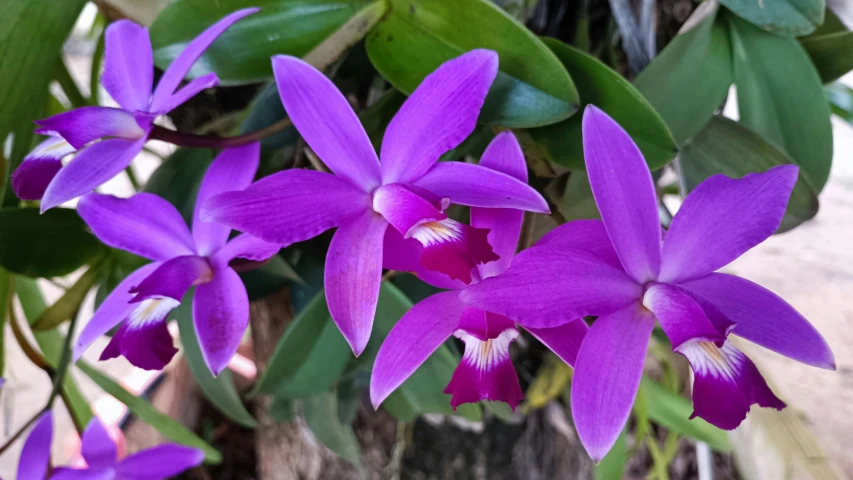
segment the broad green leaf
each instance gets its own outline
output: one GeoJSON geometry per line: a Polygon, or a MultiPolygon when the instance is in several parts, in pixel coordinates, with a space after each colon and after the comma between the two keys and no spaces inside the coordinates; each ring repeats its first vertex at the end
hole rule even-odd
{"type": "MultiPolygon", "coordinates": [[[[240,126],[240,133],[244,134],[260,130],[283,120],[286,116],[275,82],[271,82],[256,96],[251,105],[247,116],[240,126]]],[[[295,128],[291,126],[261,140],[261,146],[265,149],[276,149],[283,148],[292,144],[298,139],[299,135],[295,128]]]]}
{"type": "Polygon", "coordinates": [[[291,422],[294,417],[294,400],[282,397],[273,397],[271,401],[269,412],[271,418],[278,423],[291,422]]]}
{"type": "Polygon", "coordinates": [[[303,413],[306,423],[316,438],[342,458],[354,464],[362,471],[361,452],[357,439],[351,426],[342,424],[338,415],[337,395],[334,391],[321,394],[306,398],[303,402],[303,413]]]}
{"type": "MultiPolygon", "coordinates": [[[[36,280],[27,277],[15,276],[14,281],[15,290],[28,324],[33,325],[47,308],[44,298],[36,280]]],[[[69,407],[78,425],[86,426],[93,416],[89,401],[83,396],[72,375],[66,375],[63,384],[63,396],[67,399],[69,407]]],[[[33,331],[33,335],[39,347],[45,358],[52,366],[57,367],[61,356],[64,344],[64,336],[57,329],[45,332],[33,331]]]]}
{"type": "MultiPolygon", "coordinates": [[[[774,166],[793,163],[790,157],[751,131],[736,122],[717,115],[700,132],[683,147],[680,157],[681,172],[689,192],[710,176],[721,173],[733,178],[739,178],[749,173],[766,171],[774,166]]],[[[799,178],[792,192],[779,232],[790,230],[816,215],[819,205],[817,195],[801,171],[799,178]]]]}
{"type": "Polygon", "coordinates": [[[825,0],[719,0],[720,3],[745,20],[769,32],[780,35],[789,36],[800,36],[809,34],[824,22],[825,0]]]}
{"type": "Polygon", "coordinates": [[[53,208],[41,215],[38,208],[2,208],[0,212],[0,264],[11,272],[34,277],[47,277],[62,276],[72,272],[105,252],[106,248],[89,232],[86,225],[74,210],[61,208],[53,208]]]}
{"type": "Polygon", "coordinates": [[[577,110],[579,101],[578,94],[568,74],[550,50],[525,27],[487,0],[464,0],[446,1],[424,0],[390,0],[390,10],[366,38],[367,52],[374,67],[398,90],[410,94],[426,76],[444,62],[473,49],[484,48],[496,51],[500,57],[500,73],[492,86],[480,116],[481,123],[511,127],[532,127],[550,124],[567,118],[577,110]]]}
{"type": "Polygon", "coordinates": [[[217,378],[213,376],[204,360],[193,323],[192,310],[194,288],[185,295],[179,307],[173,312],[172,317],[177,319],[183,352],[194,378],[205,395],[219,411],[238,424],[250,428],[258,427],[258,423],[245,407],[235,387],[230,370],[224,369],[217,378]]]}
{"type": "Polygon", "coordinates": [[[349,379],[339,383],[337,387],[337,404],[338,416],[341,423],[345,425],[351,425],[355,419],[361,402],[363,387],[354,380],[349,379]]]}
{"type": "Polygon", "coordinates": [[[108,266],[104,264],[105,259],[96,262],[52,305],[40,316],[32,327],[35,330],[51,330],[78,313],[79,310],[88,293],[108,266]]]}
{"type": "Polygon", "coordinates": [[[224,85],[252,83],[272,77],[270,56],[284,54],[302,57],[364,9],[375,9],[377,1],[363,0],[233,0],[173,0],[157,18],[151,28],[151,35],[155,64],[162,68],[168,66],[191,40],[205,29],[229,13],[246,7],[260,7],[261,11],[243,19],[227,30],[207,51],[191,70],[190,77],[195,77],[215,71],[224,85]]]}
{"type": "Polygon", "coordinates": [[[597,466],[595,466],[594,475],[595,480],[622,480],[623,474],[627,458],[627,443],[625,430],[623,430],[610,450],[597,466]]]}
{"type": "Polygon", "coordinates": [[[181,213],[188,225],[192,222],[195,202],[202,178],[213,159],[212,150],[200,149],[179,148],[167,160],[154,171],[144,187],[145,192],[153,193],[165,199],[174,205],[181,213]]]}
{"type": "Polygon", "coordinates": [[[220,452],[208,444],[194,433],[176,420],[159,411],[150,403],[141,397],[135,395],[127,390],[112,378],[104,374],[94,367],[81,359],[76,365],[103,390],[127,406],[130,411],[140,419],[153,427],[165,437],[175,442],[202,450],[208,463],[218,464],[223,460],[220,452]]]}
{"type": "Polygon", "coordinates": [[[561,212],[567,221],[582,219],[601,219],[600,213],[594,199],[587,174],[583,171],[578,170],[571,172],[566,182],[564,193],[559,206],[561,212]]]}
{"type": "Polygon", "coordinates": [[[269,295],[294,282],[304,282],[301,278],[291,266],[279,255],[275,255],[261,267],[245,272],[240,273],[241,278],[247,291],[250,301],[259,300],[269,295]]]}
{"type": "MultiPolygon", "coordinates": [[[[621,125],[638,145],[651,169],[657,169],[668,163],[674,158],[676,151],[675,140],[662,119],[645,98],[627,80],[594,57],[554,39],[544,38],[544,42],[556,55],[573,79],[580,95],[582,106],[592,104],[603,110],[621,125]]],[[[578,114],[556,124],[529,130],[531,135],[551,161],[573,169],[585,169],[581,135],[582,115],[578,114]]]]}
{"type": "Polygon", "coordinates": [[[828,83],[834,81],[853,69],[853,31],[843,31],[825,35],[809,37],[801,40],[801,44],[805,49],[824,83],[828,83]]]}
{"type": "Polygon", "coordinates": [[[853,89],[836,81],[835,83],[825,86],[824,90],[831,109],[832,113],[838,116],[849,124],[853,125],[853,89]]]}
{"type": "Polygon", "coordinates": [[[717,20],[716,10],[692,28],[677,35],[639,75],[634,81],[634,85],[661,116],[679,145],[701,129],[723,102],[732,83],[732,59],[729,35],[724,23],[717,20]]]}
{"type": "Polygon", "coordinates": [[[2,378],[5,370],[5,327],[8,316],[8,303],[10,298],[11,274],[4,269],[0,268],[0,378],[2,378]]]}
{"type": "Polygon", "coordinates": [[[8,134],[15,132],[14,146],[7,170],[4,174],[5,181],[0,182],[0,194],[8,181],[10,172],[17,166],[31,146],[33,125],[32,121],[41,116],[49,100],[48,87],[64,41],[87,0],[43,0],[7,1],[2,3],[2,15],[0,19],[0,141],[5,141],[8,134]]]}
{"type": "Polygon", "coordinates": [[[728,15],[732,40],[734,73],[741,124],[759,134],[765,139],[786,151],[801,168],[805,176],[818,193],[822,190],[828,178],[832,160],[833,145],[829,106],[825,100],[820,78],[803,48],[795,39],[777,36],[766,32],[734,16],[728,15]]]}
{"type": "MultiPolygon", "coordinates": [[[[442,346],[407,380],[383,402],[382,407],[398,419],[404,421],[412,421],[418,416],[424,413],[439,413],[447,415],[458,415],[474,421],[479,421],[482,417],[482,410],[479,404],[464,404],[459,406],[455,412],[450,406],[450,395],[442,393],[449,381],[460,360],[446,346],[442,346]]],[[[387,281],[382,283],[373,332],[365,354],[370,350],[375,355],[374,347],[382,342],[402,315],[411,308],[412,302],[396,287],[387,281]]]]}
{"type": "Polygon", "coordinates": [[[648,398],[647,409],[650,419],[671,431],[680,434],[705,442],[713,449],[721,451],[727,451],[731,449],[726,432],[708,423],[700,418],[689,419],[693,411],[692,403],[685,398],[666,389],[661,385],[644,377],[641,386],[648,398]]]}

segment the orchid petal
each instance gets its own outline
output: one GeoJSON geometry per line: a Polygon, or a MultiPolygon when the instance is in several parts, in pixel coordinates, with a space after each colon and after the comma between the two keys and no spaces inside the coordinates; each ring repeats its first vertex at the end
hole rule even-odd
{"type": "Polygon", "coordinates": [[[194,325],[205,362],[215,377],[225,368],[238,349],[249,322],[249,302],[246,290],[240,278],[232,268],[222,268],[215,271],[212,280],[197,287],[193,298],[193,315],[194,325]]]}
{"type": "Polygon", "coordinates": [[[466,334],[471,335],[483,341],[493,338],[497,338],[500,334],[506,330],[516,328],[515,322],[503,316],[489,312],[484,311],[473,307],[465,306],[457,329],[464,330],[466,334]]]}
{"type": "Polygon", "coordinates": [[[268,242],[285,246],[295,242],[307,240],[327,230],[350,221],[370,208],[370,197],[347,181],[330,174],[310,170],[290,169],[266,177],[241,191],[224,193],[214,196],[202,206],[201,219],[205,221],[219,222],[268,242]]]}
{"type": "Polygon", "coordinates": [[[366,346],[370,336],[381,283],[383,240],[388,224],[382,217],[371,211],[340,227],[333,237],[327,252],[324,280],[326,298],[331,316],[356,356],[360,355],[366,346]]]}
{"type": "Polygon", "coordinates": [[[76,362],[93,342],[106,333],[122,321],[126,319],[135,306],[129,303],[134,296],[129,292],[132,287],[138,284],[152,273],[161,265],[158,261],[144,266],[133,272],[119,283],[100,305],[89,322],[85,325],[74,346],[73,360],[76,362]]]}
{"type": "Polygon", "coordinates": [[[600,220],[590,219],[586,220],[575,220],[561,225],[545,234],[533,247],[547,246],[581,250],[594,254],[612,266],[622,269],[619,258],[611,243],[604,225],[600,220]]]}
{"type": "Polygon", "coordinates": [[[583,251],[567,249],[560,247],[538,247],[523,251],[516,256],[511,267],[501,275],[489,278],[462,291],[460,298],[469,305],[503,315],[526,327],[541,328],[554,327],[588,315],[607,315],[637,300],[642,295],[642,289],[620,269],[615,268],[594,255],[583,251]]]}
{"type": "Polygon", "coordinates": [[[172,359],[178,351],[174,346],[174,342],[166,323],[166,317],[179,303],[170,299],[151,299],[139,304],[130,314],[130,318],[120,326],[100,356],[100,361],[123,356],[133,365],[141,369],[157,371],[163,369],[172,359]]]}
{"type": "Polygon", "coordinates": [[[465,345],[464,354],[444,392],[452,395],[451,406],[455,409],[463,403],[474,403],[482,400],[501,401],[507,403],[514,411],[523,396],[516,371],[509,354],[510,343],[520,335],[514,326],[503,331],[495,337],[483,340],[460,329],[453,334],[462,340],[465,345]]]}
{"type": "Polygon", "coordinates": [[[90,192],[123,171],[143,148],[146,138],[144,137],[135,141],[120,139],[109,139],[98,142],[80,151],[73,160],[63,167],[58,173],[45,191],[41,205],[42,212],[90,192]]]}
{"type": "Polygon", "coordinates": [[[548,328],[526,328],[533,336],[565,362],[572,367],[576,364],[578,352],[589,328],[584,320],[578,319],[556,327],[548,328]]]}
{"type": "Polygon", "coordinates": [[[41,127],[35,133],[49,134],[62,136],[73,148],[80,149],[90,142],[107,137],[114,137],[135,140],[146,136],[146,131],[139,126],[133,114],[121,109],[108,107],[94,106],[88,106],[70,110],[35,122],[41,127]]]}
{"type": "Polygon", "coordinates": [[[282,247],[278,244],[273,244],[269,243],[247,234],[242,234],[229,241],[224,247],[220,249],[211,257],[211,261],[215,267],[220,268],[227,266],[229,262],[235,258],[241,258],[253,261],[263,261],[275,256],[282,247]]]}
{"type": "Polygon", "coordinates": [[[736,325],[732,333],[778,353],[808,365],[828,369],[835,369],[835,358],[829,346],[821,335],[804,317],[785,301],[770,291],[748,280],[731,275],[715,273],[679,285],[711,304],[736,325]]]}
{"type": "Polygon", "coordinates": [[[281,100],[289,117],[306,142],[331,171],[356,185],[365,192],[370,192],[380,184],[381,176],[379,161],[367,135],[358,118],[344,96],[331,81],[311,65],[295,57],[280,55],[272,57],[273,69],[281,100]]]}
{"type": "Polygon", "coordinates": [[[722,429],[731,430],[737,427],[745,418],[752,404],[782,410],[786,405],[774,395],[753,363],[727,340],[721,348],[707,342],[694,342],[684,346],[680,352],[688,359],[694,372],[693,397],[694,412],[690,418],[699,417],[722,429]]]}
{"type": "Polygon", "coordinates": [[[152,90],[153,82],[154,68],[151,43],[147,29],[128,20],[123,19],[110,24],[105,31],[104,72],[101,78],[102,84],[113,99],[126,110],[130,112],[141,111],[147,111],[152,90]]]}
{"type": "Polygon", "coordinates": [[[654,184],[648,167],[635,143],[620,125],[596,107],[588,105],[583,117],[583,142],[585,161],[591,188],[608,234],[626,272],[639,283],[644,283],[657,277],[660,266],[661,252],[661,231],[654,184]]]}
{"type": "Polygon", "coordinates": [[[710,177],[695,188],[686,198],[671,223],[663,247],[660,281],[677,283],[706,275],[726,265],[773,234],[781,223],[790,195],[798,176],[798,167],[794,165],[779,165],[763,173],[749,174],[740,179],[731,179],[721,174],[710,177]]]}
{"type": "Polygon", "coordinates": [[[386,129],[381,150],[383,183],[412,182],[424,175],[435,163],[442,154],[456,147],[472,133],[487,93],[498,72],[498,55],[492,51],[479,49],[471,51],[444,63],[427,76],[403,104],[386,129]]]}
{"type": "Polygon", "coordinates": [[[455,280],[445,274],[428,269],[420,263],[424,248],[419,241],[413,238],[404,239],[402,235],[394,228],[386,228],[383,249],[383,266],[388,269],[412,273],[424,282],[441,289],[458,290],[465,287],[465,283],[459,280],[455,280]]]}
{"type": "Polygon", "coordinates": [[[219,223],[202,221],[200,217],[202,207],[207,200],[218,194],[230,191],[241,190],[249,186],[254,178],[258,168],[260,159],[260,143],[253,142],[240,147],[223,150],[210,165],[202,180],[196,200],[192,225],[192,232],[197,252],[201,255],[211,255],[226,244],[231,228],[219,223]]]}
{"type": "Polygon", "coordinates": [[[114,468],[94,468],[78,469],[67,467],[59,467],[54,469],[53,470],[49,480],[116,480],[114,468]]]}
{"type": "Polygon", "coordinates": [[[690,341],[721,342],[725,340],[725,330],[721,331],[716,328],[708,318],[700,305],[687,293],[677,286],[657,283],[650,286],[646,291],[643,298],[643,305],[654,313],[673,346],[673,351],[678,352],[681,346],[690,341]]]}
{"type": "Polygon", "coordinates": [[[550,210],[544,197],[526,183],[511,176],[482,166],[463,162],[453,161],[437,163],[424,176],[417,180],[414,184],[443,197],[448,197],[452,203],[477,207],[496,208],[509,208],[548,214],[550,210]]]}
{"type": "Polygon", "coordinates": [[[123,459],[116,467],[117,480],[155,480],[172,477],[191,468],[201,465],[204,459],[204,453],[199,449],[182,445],[172,444],[164,444],[140,451],[123,459]]]}
{"type": "Polygon", "coordinates": [[[50,183],[62,167],[62,158],[76,151],[69,143],[59,136],[51,136],[36,147],[33,151],[29,153],[11,175],[11,181],[13,189],[17,197],[23,200],[40,200],[43,196],[45,191],[50,183]]]}
{"type": "Polygon", "coordinates": [[[47,411],[41,415],[35,425],[30,432],[23,446],[18,464],[17,475],[19,480],[26,480],[35,479],[40,480],[46,478],[50,457],[53,428],[53,419],[51,411],[47,411]]]}
{"type": "MultiPolygon", "coordinates": [[[[488,240],[494,251],[500,258],[495,261],[477,266],[482,279],[500,274],[509,267],[517,249],[519,236],[524,215],[522,211],[511,209],[501,209],[473,207],[470,210],[470,223],[472,227],[489,229],[488,240]]],[[[516,138],[509,130],[499,134],[487,147],[480,160],[480,166],[506,174],[526,184],[528,178],[526,163],[523,154],[516,138]]]]}
{"type": "Polygon", "coordinates": [[[136,295],[130,303],[137,303],[152,298],[168,297],[179,303],[192,285],[209,280],[213,274],[210,264],[205,258],[193,255],[175,257],[163,263],[153,272],[129,292],[136,295]]]}
{"type": "Polygon", "coordinates": [[[647,348],[654,321],[653,315],[638,304],[632,304],[614,313],[599,317],[592,326],[584,339],[577,357],[572,383],[571,406],[578,436],[592,460],[599,463],[615,442],[622,431],[630,413],[640,382],[647,348]]]}
{"type": "Polygon", "coordinates": [[[209,27],[187,45],[184,49],[173,61],[165,71],[152,95],[150,112],[160,112],[172,98],[176,90],[191,68],[211,44],[230,27],[241,19],[260,10],[256,8],[247,8],[233,12],[209,27]]]}
{"type": "Polygon", "coordinates": [[[115,443],[109,435],[103,424],[97,417],[93,417],[84,431],[82,437],[82,455],[89,469],[108,468],[116,464],[117,456],[117,451],[115,443]]]}
{"type": "Polygon", "coordinates": [[[410,230],[422,223],[440,221],[448,217],[440,211],[430,202],[403,185],[397,184],[389,184],[378,188],[373,195],[373,210],[381,215],[406,238],[410,237],[410,230]]]}
{"type": "Polygon", "coordinates": [[[177,256],[194,255],[192,236],[186,224],[177,209],[167,201],[153,194],[147,193],[139,193],[129,198],[121,198],[93,193],[82,197],[77,208],[79,214],[100,240],[109,246],[127,251],[154,260],[166,260],[177,256]]]}
{"type": "Polygon", "coordinates": [[[185,103],[199,93],[206,89],[218,86],[220,81],[218,77],[215,73],[209,73],[192,80],[167,99],[161,101],[158,105],[156,111],[153,107],[151,113],[156,114],[165,114],[175,109],[179,106],[185,103]]]}
{"type": "Polygon", "coordinates": [[[451,335],[459,324],[464,305],[459,301],[457,292],[442,292],[429,297],[415,305],[402,317],[391,330],[377,353],[370,381],[370,397],[375,409],[396,389],[418,369],[451,335]]]}

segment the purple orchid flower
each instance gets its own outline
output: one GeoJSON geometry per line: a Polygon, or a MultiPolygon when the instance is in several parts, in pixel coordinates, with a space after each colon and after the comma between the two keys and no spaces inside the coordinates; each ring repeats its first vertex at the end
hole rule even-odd
{"type": "Polygon", "coordinates": [[[582,342],[573,379],[571,405],[579,437],[594,461],[601,460],[624,427],[640,382],[648,341],[657,318],[676,351],[686,357],[694,371],[693,414],[725,429],[733,429],[743,420],[752,404],[780,409],[785,405],[771,392],[754,364],[727,340],[729,332],[808,365],[834,369],[834,356],[823,338],[793,307],[766,289],[744,279],[716,271],[771,235],[779,226],[798,173],[796,165],[777,166],[761,174],[751,174],[737,180],[720,175],[711,176],[686,197],[663,241],[652,178],[642,155],[627,133],[602,111],[590,105],[583,117],[583,144],[590,184],[603,221],[569,222],[549,234],[538,246],[519,254],[509,271],[463,290],[460,295],[466,303],[510,318],[527,327],[549,327],[587,315],[599,316],[582,342]]]}
{"type": "MultiPolygon", "coordinates": [[[[397,269],[414,271],[423,280],[452,290],[434,295],[418,303],[402,317],[390,332],[375,358],[370,387],[371,399],[375,409],[398,387],[440,346],[453,334],[465,343],[464,355],[444,393],[452,394],[451,403],[454,409],[462,403],[477,402],[484,399],[506,402],[514,410],[523,396],[518,377],[509,355],[510,343],[520,335],[515,323],[505,317],[463,304],[458,295],[468,286],[460,281],[448,283],[445,276],[429,274],[406,249],[394,249],[387,252],[394,258],[399,258],[397,269]]],[[[516,250],[524,212],[515,209],[471,207],[471,226],[489,230],[488,239],[501,259],[474,268],[474,282],[499,275],[509,267],[516,250]]],[[[527,171],[524,158],[515,136],[510,132],[503,132],[493,140],[482,156],[480,166],[504,173],[527,183],[527,171]]],[[[581,341],[588,328],[585,322],[578,321],[551,328],[529,328],[530,332],[570,365],[574,364],[581,341]]]]}
{"type": "Polygon", "coordinates": [[[105,65],[102,81],[105,88],[121,108],[94,106],[78,108],[35,122],[40,126],[36,133],[50,136],[28,155],[12,175],[12,183],[15,193],[23,200],[42,200],[41,210],[45,211],[89,192],[124,170],[142,149],[153,127],[154,119],[176,108],[204,89],[218,85],[220,79],[213,73],[198,77],[179,90],[180,84],[193,65],[213,42],[234,23],[260,9],[250,8],[234,12],[210,27],[188,44],[167,69],[152,93],[154,69],[152,47],[147,29],[128,20],[120,20],[107,27],[105,38],[105,65]],[[63,167],[61,159],[78,151],[72,162],[63,167]]]}
{"type": "Polygon", "coordinates": [[[204,217],[266,240],[284,245],[312,238],[328,229],[337,227],[326,257],[325,288],[330,314],[357,356],[363,351],[369,338],[379,293],[383,259],[383,244],[388,240],[406,246],[422,265],[468,283],[473,266],[497,259],[486,239],[487,231],[452,221],[443,212],[450,202],[477,207],[512,208],[547,213],[547,203],[536,191],[517,178],[477,165],[460,162],[437,162],[440,155],[460,144],[474,129],[478,115],[498,67],[498,55],[488,50],[475,50],[447,62],[428,76],[406,101],[388,127],[383,140],[380,163],[370,141],[346,99],[326,76],[301,60],[286,56],[273,57],[272,63],[282,101],[292,121],[308,144],[335,174],[296,169],[287,170],[262,179],[245,190],[216,196],[204,208],[204,217]]]}
{"type": "MultiPolygon", "coordinates": [[[[82,455],[87,464],[85,469],[62,467],[53,469],[50,480],[158,480],[171,477],[201,464],[204,458],[203,452],[198,449],[176,444],[164,444],[140,451],[119,461],[115,444],[100,421],[94,416],[82,434],[82,455]]],[[[17,478],[21,480],[42,480],[47,478],[52,438],[52,414],[49,410],[41,416],[25,442],[19,462],[17,478]]]]}
{"type": "Polygon", "coordinates": [[[197,285],[193,300],[193,320],[204,358],[213,375],[218,375],[235,353],[248,324],[249,302],[245,288],[236,272],[229,266],[229,262],[237,257],[257,261],[265,260],[278,253],[279,245],[270,244],[248,235],[241,235],[229,241],[230,227],[201,220],[199,213],[205,200],[224,191],[249,186],[259,165],[260,143],[253,144],[223,151],[213,162],[203,178],[196,202],[192,233],[174,205],[155,195],[142,192],[126,199],[93,193],[85,196],[79,201],[78,212],[99,239],[109,246],[125,250],[154,261],[130,274],[105,300],[82,332],[75,346],[75,360],[99,337],[126,319],[101,355],[101,361],[123,355],[135,366],[151,370],[162,369],[176,352],[164,321],[193,285],[197,285]]]}

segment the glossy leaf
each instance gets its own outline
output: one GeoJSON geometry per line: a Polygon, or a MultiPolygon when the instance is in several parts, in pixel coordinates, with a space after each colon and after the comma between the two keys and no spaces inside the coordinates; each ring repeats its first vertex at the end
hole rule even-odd
{"type": "MultiPolygon", "coordinates": [[[[263,89],[256,97],[248,109],[249,111],[247,116],[240,126],[240,134],[257,131],[274,124],[287,117],[280,99],[276,84],[272,82],[263,89]]],[[[291,126],[261,140],[262,149],[279,149],[293,144],[299,137],[298,132],[291,126]]]]}
{"type": "Polygon", "coordinates": [[[560,204],[558,205],[561,212],[567,221],[582,219],[601,219],[600,213],[594,199],[588,177],[584,171],[572,171],[568,177],[560,204]]]}
{"type": "Polygon", "coordinates": [[[217,378],[213,376],[204,360],[193,323],[192,310],[193,289],[186,294],[180,306],[170,315],[177,320],[184,355],[190,368],[192,374],[207,399],[223,414],[238,424],[250,428],[258,427],[258,423],[245,407],[235,386],[230,370],[224,369],[217,378]]]}
{"type": "MultiPolygon", "coordinates": [[[[442,393],[459,362],[459,358],[450,351],[446,345],[441,347],[407,380],[383,402],[382,407],[398,419],[404,421],[412,421],[418,416],[425,413],[438,413],[448,415],[459,415],[473,421],[479,421],[482,417],[482,409],[479,404],[464,404],[459,406],[455,412],[450,406],[450,395],[442,393]]],[[[370,355],[372,360],[379,346],[402,315],[411,308],[412,302],[396,287],[388,281],[382,283],[372,336],[364,355],[370,355]]]]}
{"type": "Polygon", "coordinates": [[[295,282],[304,282],[296,272],[280,255],[275,255],[261,267],[245,272],[239,274],[246,288],[250,301],[259,300],[277,291],[286,286],[295,282]]]}
{"type": "MultiPolygon", "coordinates": [[[[733,178],[739,178],[749,173],[765,171],[777,165],[794,163],[790,157],[757,135],[736,122],[720,116],[715,116],[692,140],[683,147],[680,158],[681,171],[686,185],[689,191],[710,176],[721,173],[733,178]]],[[[817,194],[807,181],[802,171],[791,196],[779,232],[790,230],[817,214],[819,205],[817,194]]]]}
{"type": "Polygon", "coordinates": [[[795,39],[782,37],[765,32],[733,15],[728,15],[734,55],[733,62],[738,104],[741,124],[757,133],[770,142],[786,151],[801,168],[804,175],[818,193],[822,190],[828,178],[832,160],[833,146],[829,107],[825,100],[820,78],[803,48],[795,39]]]}
{"type": "Polygon", "coordinates": [[[65,321],[70,319],[77,314],[88,293],[93,287],[107,266],[101,260],[92,265],[55,303],[45,310],[32,327],[35,330],[49,330],[55,328],[65,321]]]}
{"type": "Polygon", "coordinates": [[[276,391],[275,397],[300,398],[321,393],[333,386],[341,377],[347,365],[354,358],[346,341],[338,329],[327,310],[326,318],[320,335],[303,362],[292,376],[282,381],[276,391]]]}
{"type": "Polygon", "coordinates": [[[185,445],[201,449],[204,453],[207,462],[216,464],[222,462],[222,456],[220,452],[211,446],[178,421],[159,411],[150,403],[142,397],[137,396],[130,392],[113,379],[86,362],[81,360],[76,365],[103,390],[114,398],[127,406],[130,411],[140,419],[153,427],[162,435],[172,441],[185,445]]]}
{"type": "Polygon", "coordinates": [[[595,480],[622,480],[627,458],[627,441],[624,429],[617,439],[616,442],[599,464],[595,466],[594,475],[595,480]]]}
{"type": "Polygon", "coordinates": [[[805,49],[824,83],[828,83],[834,81],[853,69],[853,32],[849,31],[840,32],[817,36],[813,36],[800,40],[801,44],[805,49]]]}
{"type": "Polygon", "coordinates": [[[633,83],[663,119],[679,145],[700,130],[720,106],[725,99],[732,81],[732,57],[728,31],[724,23],[717,20],[718,12],[714,11],[694,27],[676,36],[638,76],[633,83]]]}
{"type": "MultiPolygon", "coordinates": [[[[33,325],[47,308],[44,297],[35,279],[15,275],[14,280],[15,290],[28,324],[33,325]]],[[[93,415],[88,399],[82,393],[72,375],[66,375],[62,387],[64,396],[76,422],[81,425],[87,425],[93,415]]],[[[58,367],[65,341],[65,336],[57,330],[43,331],[33,331],[33,335],[39,348],[48,362],[54,367],[58,367]]]]}
{"type": "Polygon", "coordinates": [[[0,264],[11,272],[34,277],[51,277],[67,275],[107,250],[88,230],[85,224],[73,209],[55,208],[40,215],[38,208],[0,208],[0,264]]]}
{"type": "Polygon", "coordinates": [[[328,392],[307,398],[303,402],[303,412],[306,423],[317,439],[342,458],[352,463],[362,470],[360,445],[351,426],[342,424],[338,415],[337,396],[335,392],[328,392]]]}
{"type": "Polygon", "coordinates": [[[705,442],[713,449],[721,451],[727,451],[731,449],[726,432],[714,426],[699,418],[691,420],[689,418],[693,411],[692,403],[687,399],[666,389],[659,384],[644,377],[641,386],[648,398],[647,409],[649,417],[652,421],[661,425],[673,432],[705,442]]]}
{"type": "Polygon", "coordinates": [[[479,118],[482,123],[512,127],[529,127],[547,125],[567,118],[576,111],[579,101],[578,94],[569,76],[553,53],[527,29],[490,2],[483,0],[434,1],[430,0],[390,0],[390,10],[366,38],[367,52],[373,65],[391,84],[404,93],[411,93],[425,77],[442,63],[472,49],[485,48],[496,51],[500,57],[500,72],[491,89],[479,118]]]}
{"type": "MultiPolygon", "coordinates": [[[[557,56],[572,77],[580,95],[582,106],[592,104],[603,110],[621,125],[638,145],[651,169],[656,169],[668,163],[674,158],[676,151],[675,141],[663,120],[649,103],[626,79],[594,57],[554,39],[544,38],[544,42],[557,56]]],[[[531,135],[551,161],[573,169],[585,169],[581,135],[581,123],[582,115],[578,114],[556,124],[529,130],[531,135]]]]}
{"type": "Polygon", "coordinates": [[[369,0],[319,0],[307,2],[303,0],[220,0],[213,2],[206,0],[173,0],[157,18],[151,28],[151,35],[155,64],[163,69],[169,65],[191,39],[229,13],[246,7],[260,7],[261,11],[243,19],[227,30],[206,52],[189,73],[192,78],[213,72],[218,75],[223,85],[252,83],[272,77],[270,57],[279,53],[302,57],[362,10],[373,7],[376,2],[369,0]]]}
{"type": "Polygon", "coordinates": [[[719,0],[720,3],[745,20],[766,30],[779,35],[794,36],[808,35],[824,22],[825,0],[732,0],[719,0]]]}
{"type": "Polygon", "coordinates": [[[206,149],[199,149],[179,148],[152,173],[144,188],[145,192],[153,193],[165,199],[174,205],[181,213],[187,224],[191,224],[194,211],[194,206],[201,180],[213,159],[213,151],[206,149]]]}

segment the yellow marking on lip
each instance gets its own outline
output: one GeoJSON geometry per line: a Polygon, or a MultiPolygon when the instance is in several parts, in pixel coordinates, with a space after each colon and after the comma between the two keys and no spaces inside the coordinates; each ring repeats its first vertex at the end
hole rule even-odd
{"type": "Polygon", "coordinates": [[[63,141],[57,143],[46,148],[45,149],[46,152],[55,151],[55,150],[59,150],[68,146],[70,145],[67,142],[63,141]]]}
{"type": "Polygon", "coordinates": [[[418,226],[427,228],[433,231],[442,236],[450,235],[452,232],[449,228],[439,222],[432,221],[430,222],[426,222],[418,226]]]}

